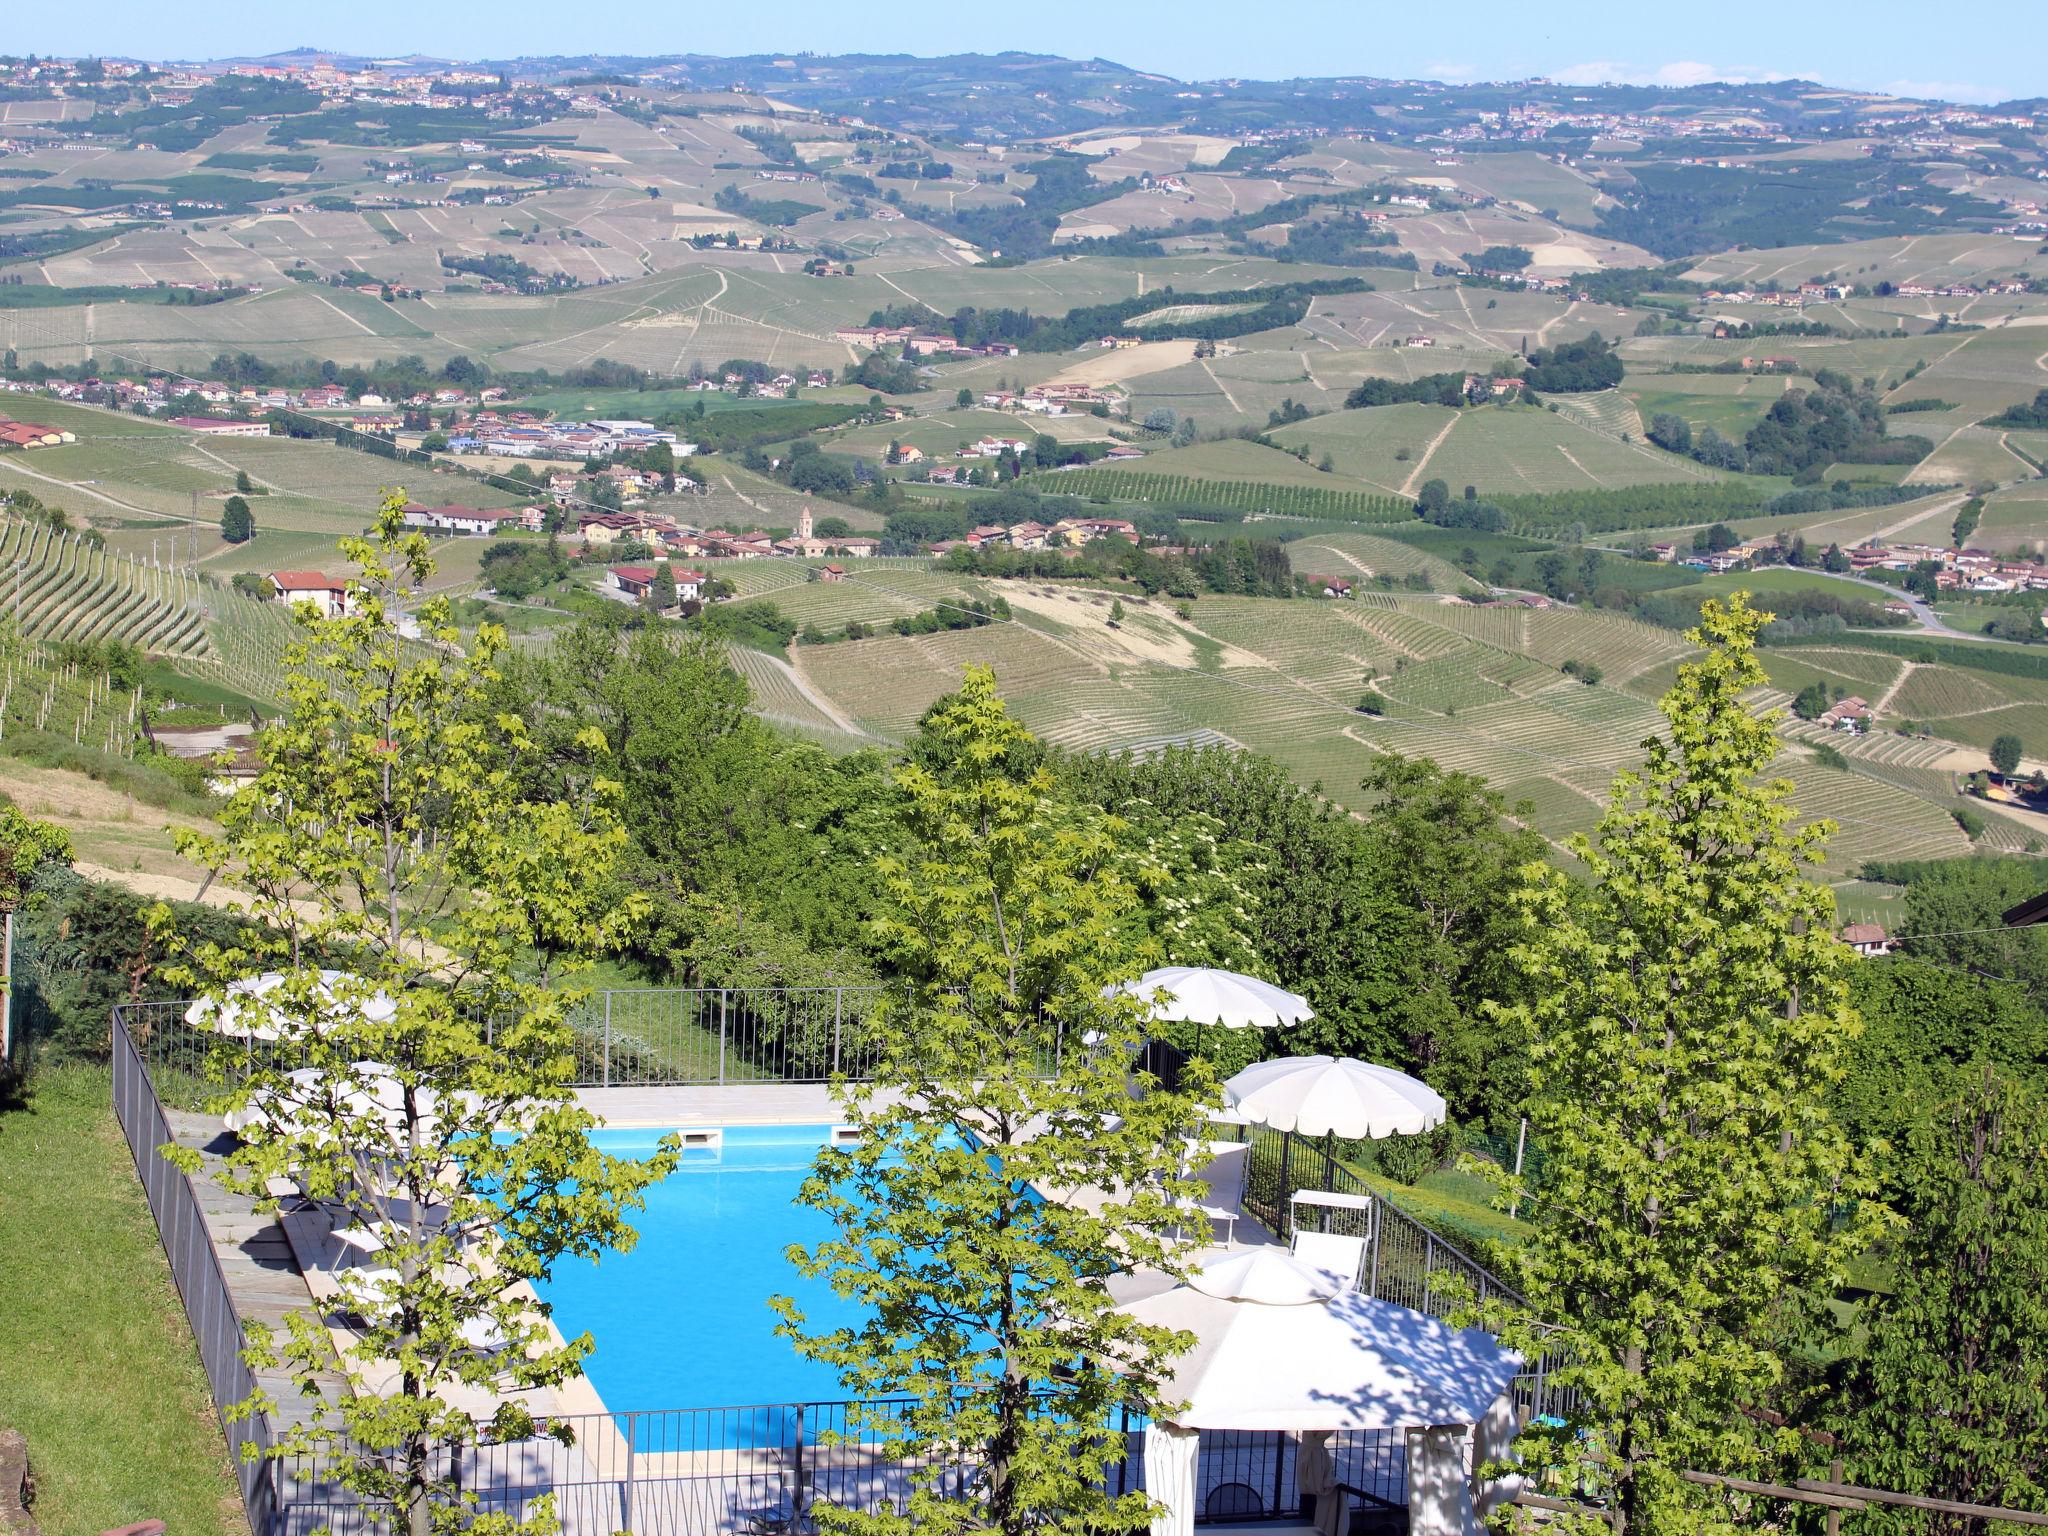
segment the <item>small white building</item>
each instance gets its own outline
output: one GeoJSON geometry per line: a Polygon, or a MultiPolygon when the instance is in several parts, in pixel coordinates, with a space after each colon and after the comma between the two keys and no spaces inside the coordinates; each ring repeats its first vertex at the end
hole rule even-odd
{"type": "Polygon", "coordinates": [[[269,578],[274,600],[292,607],[302,603],[311,604],[324,618],[345,615],[351,606],[347,582],[315,571],[286,571],[272,573],[269,578]]]}

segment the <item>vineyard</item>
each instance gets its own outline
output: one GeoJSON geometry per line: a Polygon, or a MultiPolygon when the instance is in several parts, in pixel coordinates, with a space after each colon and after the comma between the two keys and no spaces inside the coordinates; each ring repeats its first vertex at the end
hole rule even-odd
{"type": "Polygon", "coordinates": [[[1293,517],[1337,522],[1392,523],[1412,521],[1414,513],[1410,502],[1367,491],[1242,481],[1228,481],[1144,471],[1091,467],[1042,473],[1031,480],[1044,493],[1075,495],[1093,499],[1135,501],[1194,511],[1293,517]]]}
{"type": "Polygon", "coordinates": [[[20,635],[46,642],[117,640],[158,656],[195,657],[208,654],[208,642],[200,611],[205,595],[216,590],[195,576],[145,565],[41,522],[0,518],[0,594],[20,635]]]}
{"type": "Polygon", "coordinates": [[[11,631],[0,636],[0,741],[26,731],[43,732],[116,755],[128,755],[132,749],[141,701],[140,690],[115,688],[103,674],[62,657],[53,645],[20,639],[11,631]]]}

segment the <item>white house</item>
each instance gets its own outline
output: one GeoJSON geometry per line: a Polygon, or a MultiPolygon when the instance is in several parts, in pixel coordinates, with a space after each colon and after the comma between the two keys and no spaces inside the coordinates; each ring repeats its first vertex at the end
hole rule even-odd
{"type": "Polygon", "coordinates": [[[287,571],[272,573],[270,580],[274,600],[289,605],[309,602],[325,617],[344,615],[350,610],[350,600],[346,582],[315,571],[287,571]]]}

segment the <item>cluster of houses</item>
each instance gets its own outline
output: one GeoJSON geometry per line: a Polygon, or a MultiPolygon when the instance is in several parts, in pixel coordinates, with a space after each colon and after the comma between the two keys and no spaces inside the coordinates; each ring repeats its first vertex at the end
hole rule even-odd
{"type": "Polygon", "coordinates": [[[1076,549],[1102,538],[1120,538],[1135,544],[1139,539],[1135,525],[1127,520],[1099,517],[1065,518],[1049,525],[1030,520],[1007,526],[992,524],[975,527],[963,539],[939,541],[930,546],[933,554],[942,555],[960,547],[973,550],[1002,548],[1015,550],[1076,549]]]}
{"type": "Polygon", "coordinates": [[[827,536],[818,534],[808,505],[802,511],[792,534],[779,540],[762,530],[699,529],[672,518],[631,513],[587,512],[576,518],[576,532],[586,551],[623,543],[642,543],[656,552],[656,557],[743,559],[768,558],[820,559],[831,554],[866,558],[880,552],[880,540],[864,535],[827,536]]]}
{"type": "Polygon", "coordinates": [[[1467,270],[1471,276],[1535,292],[1558,294],[1568,294],[1578,302],[1589,302],[1589,294],[1582,290],[1574,290],[1571,281],[1566,277],[1538,275],[1519,271],[1497,270],[1472,267],[1467,270]]]}
{"type": "MultiPolygon", "coordinates": [[[[1877,571],[1908,572],[1928,561],[1937,566],[1934,576],[1937,589],[1992,594],[2017,591],[2048,591],[2048,564],[1995,555],[1981,550],[1919,544],[1889,545],[1865,544],[1845,551],[1852,573],[1877,571]]],[[[1758,562],[1771,563],[1782,556],[1782,548],[1775,538],[1746,541],[1724,551],[1698,552],[1671,542],[1652,543],[1649,551],[1657,560],[1717,573],[1746,569],[1758,562]]],[[[1902,599],[1884,603],[1886,610],[1906,616],[1912,609],[1902,599]]]]}
{"type": "Polygon", "coordinates": [[[1106,407],[1120,402],[1123,397],[1119,392],[1083,383],[1047,382],[1016,391],[1001,389],[983,392],[979,400],[984,408],[1050,416],[1091,413],[1098,404],[1106,407]]]}
{"type": "Polygon", "coordinates": [[[1861,573],[1872,570],[1910,571],[1924,561],[1933,561],[1939,568],[1934,575],[1937,589],[1992,593],[2048,590],[2048,564],[1997,556],[1981,550],[1910,544],[1889,546],[1863,545],[1847,551],[1852,569],[1861,573]]]}
{"type": "Polygon", "coordinates": [[[688,392],[705,393],[749,394],[753,398],[776,399],[789,398],[799,387],[818,388],[828,387],[834,382],[830,371],[811,369],[800,375],[785,371],[766,378],[751,378],[737,371],[727,371],[718,378],[704,377],[692,379],[678,387],[688,392]]]}
{"type": "Polygon", "coordinates": [[[1848,285],[1833,283],[1802,283],[1795,289],[1747,289],[1726,291],[1710,289],[1701,294],[1703,302],[1713,304],[1757,305],[1796,308],[1813,303],[1834,302],[1852,297],[1853,289],[1848,285]]]}
{"type": "Polygon", "coordinates": [[[835,332],[835,338],[847,345],[869,350],[904,351],[916,356],[967,356],[1016,357],[1020,349],[1013,343],[996,341],[972,345],[964,344],[949,334],[924,332],[910,326],[855,326],[841,328],[835,332]]]}
{"type": "Polygon", "coordinates": [[[52,380],[39,386],[0,380],[0,389],[16,391],[38,390],[58,399],[110,404],[123,408],[161,409],[180,397],[196,397],[207,404],[256,411],[279,409],[325,412],[386,409],[395,406],[440,409],[503,400],[507,391],[491,385],[474,392],[451,386],[419,391],[395,401],[370,390],[352,394],[341,385],[325,384],[296,389],[271,386],[238,385],[166,373],[137,379],[92,377],[81,381],[52,380]]]}

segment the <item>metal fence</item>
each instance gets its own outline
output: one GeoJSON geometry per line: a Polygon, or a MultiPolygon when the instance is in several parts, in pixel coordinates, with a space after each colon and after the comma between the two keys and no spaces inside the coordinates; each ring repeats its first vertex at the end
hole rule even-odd
{"type": "MultiPolygon", "coordinates": [[[[907,1495],[912,1467],[890,1444],[890,1423],[904,1404],[815,1402],[757,1407],[561,1416],[549,1420],[533,1439],[465,1449],[451,1474],[482,1510],[526,1519],[541,1496],[552,1496],[562,1529],[571,1536],[711,1536],[804,1529],[816,1504],[872,1512],[907,1495]]],[[[1301,1510],[1294,1436],[1275,1432],[1207,1431],[1200,1437],[1195,1494],[1204,1520],[1267,1519],[1301,1510]]],[[[257,1536],[309,1536],[322,1528],[340,1536],[362,1536],[389,1515],[353,1502],[311,1458],[286,1457],[279,1464],[279,1484],[286,1492],[273,1527],[257,1536]]],[[[1356,1491],[1360,1507],[1401,1506],[1406,1498],[1405,1435],[1389,1431],[1334,1435],[1330,1447],[1339,1482],[1356,1491]]],[[[1116,1495],[1144,1489],[1144,1428],[1133,1420],[1122,1427],[1126,1455],[1109,1469],[1105,1491],[1116,1495]]],[[[975,1469],[964,1460],[927,1463],[941,1486],[971,1482],[975,1469]]]]}
{"type": "MultiPolygon", "coordinates": [[[[573,1009],[569,1019],[576,1049],[576,1087],[703,1086],[754,1083],[825,1083],[840,1075],[855,1081],[871,1077],[879,1066],[879,1048],[866,1023],[883,990],[879,987],[759,988],[668,988],[596,990],[573,1009]]],[[[168,1090],[202,1083],[209,1058],[222,1045],[219,1034],[186,1022],[187,1002],[125,1004],[122,1010],[135,1044],[159,1084],[168,1090]]],[[[287,1047],[254,1040],[239,1043],[253,1059],[287,1047]]]]}
{"type": "MultiPolygon", "coordinates": [[[[564,1531],[574,1536],[712,1536],[792,1529],[813,1500],[870,1509],[905,1490],[907,1470],[882,1435],[862,1434],[891,1404],[821,1403],[615,1413],[551,1419],[548,1434],[504,1445],[467,1448],[450,1472],[484,1507],[522,1515],[541,1494],[553,1494],[564,1531]]],[[[832,988],[762,994],[735,989],[619,991],[596,994],[576,1022],[589,1053],[580,1076],[588,1085],[806,1082],[873,1072],[859,1029],[876,991],[832,988]]],[[[257,1385],[243,1357],[244,1335],[193,1184],[156,1150],[174,1139],[162,1105],[202,1097],[207,1056],[220,1037],[185,1024],[183,1003],[116,1007],[112,1024],[114,1103],[192,1325],[216,1405],[245,1402],[257,1385]]],[[[1386,1203],[1321,1148],[1264,1131],[1253,1131],[1243,1204],[1285,1238],[1295,1190],[1324,1189],[1373,1197],[1362,1209],[1319,1212],[1319,1225],[1358,1224],[1368,1252],[1361,1290],[1440,1318],[1472,1300],[1521,1301],[1478,1262],[1386,1203]]],[[[382,1522],[338,1486],[328,1467],[309,1457],[267,1455],[275,1434],[261,1414],[230,1423],[222,1417],[255,1536],[357,1536],[382,1522]]],[[[1293,1439],[1285,1434],[1203,1432],[1196,1489],[1206,1518],[1273,1518],[1298,1511],[1293,1439]]],[[[1405,1502],[1405,1438],[1392,1432],[1339,1436],[1332,1445],[1340,1479],[1361,1509],[1405,1502]]],[[[1143,1427],[1128,1427],[1129,1455],[1110,1475],[1114,1491],[1143,1487],[1143,1427]]],[[[1517,1399],[1543,1412],[1557,1407],[1544,1379],[1554,1362],[1540,1361],[1517,1384],[1517,1399]]]]}
{"type": "MultiPolygon", "coordinates": [[[[189,1177],[164,1158],[158,1150],[173,1141],[171,1130],[143,1059],[116,1008],[112,1024],[112,1091],[117,1118],[132,1155],[195,1339],[214,1403],[220,1411],[250,1398],[258,1384],[243,1355],[247,1342],[200,1203],[189,1177]]],[[[259,1536],[272,1531],[279,1509],[276,1464],[265,1455],[273,1442],[269,1422],[260,1415],[231,1420],[223,1410],[220,1419],[252,1529],[259,1536]]]]}
{"type": "MultiPolygon", "coordinates": [[[[1365,1239],[1366,1249],[1358,1288],[1369,1296],[1438,1318],[1459,1318],[1475,1308],[1498,1304],[1525,1314],[1532,1310],[1526,1300],[1470,1255],[1400,1209],[1349,1170],[1338,1156],[1339,1144],[1322,1139],[1307,1140],[1258,1127],[1243,1132],[1253,1147],[1247,1163],[1243,1207],[1283,1239],[1291,1238],[1295,1216],[1293,1197],[1299,1191],[1322,1191],[1360,1197],[1365,1203],[1355,1208],[1316,1207],[1316,1228],[1365,1239]]],[[[1571,1401],[1549,1381],[1563,1359],[1553,1352],[1533,1360],[1514,1386],[1517,1403],[1539,1414],[1565,1412],[1571,1401]]]]}

